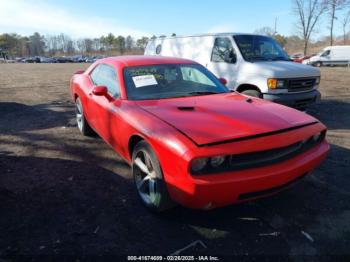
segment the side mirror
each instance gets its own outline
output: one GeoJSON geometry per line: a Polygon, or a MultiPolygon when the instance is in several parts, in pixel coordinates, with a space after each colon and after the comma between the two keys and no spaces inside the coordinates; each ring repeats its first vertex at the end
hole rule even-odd
{"type": "Polygon", "coordinates": [[[232,50],[228,52],[227,52],[224,57],[224,61],[227,63],[232,63],[232,64],[236,63],[237,59],[235,52],[232,50]]]}
{"type": "Polygon", "coordinates": [[[227,85],[227,80],[224,78],[219,78],[219,80],[223,85],[227,85]]]}
{"type": "Polygon", "coordinates": [[[79,70],[74,73],[76,74],[82,74],[86,71],[82,70],[79,70]]]}
{"type": "Polygon", "coordinates": [[[106,86],[96,86],[94,87],[93,88],[92,93],[97,96],[108,96],[108,90],[106,86]]]}

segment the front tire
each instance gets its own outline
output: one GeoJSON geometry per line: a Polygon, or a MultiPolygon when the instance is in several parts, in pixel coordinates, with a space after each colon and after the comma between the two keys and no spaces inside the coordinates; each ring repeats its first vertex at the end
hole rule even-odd
{"type": "Polygon", "coordinates": [[[149,144],[144,141],[140,141],[135,147],[133,151],[132,160],[132,173],[137,191],[142,203],[148,208],[153,211],[157,212],[161,212],[166,210],[174,206],[174,204],[170,198],[168,193],[161,169],[160,164],[154,152],[149,144]]]}
{"type": "Polygon", "coordinates": [[[78,128],[81,133],[85,136],[93,136],[94,134],[94,132],[87,122],[85,117],[83,107],[80,99],[79,96],[76,100],[75,106],[76,108],[76,119],[78,128]]]}

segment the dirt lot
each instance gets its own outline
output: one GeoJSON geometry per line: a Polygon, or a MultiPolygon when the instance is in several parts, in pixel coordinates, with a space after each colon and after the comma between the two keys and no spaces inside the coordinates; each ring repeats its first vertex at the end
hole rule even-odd
{"type": "Polygon", "coordinates": [[[64,255],[72,257],[88,258],[92,256],[124,254],[137,255],[170,254],[200,239],[205,246],[197,243],[180,254],[239,255],[246,257],[252,255],[295,255],[292,260],[306,259],[305,255],[350,255],[350,68],[322,68],[322,103],[311,108],[309,112],[327,125],[329,129],[328,138],[332,146],[328,159],[314,172],[289,190],[270,198],[207,212],[195,211],[179,207],[164,215],[154,215],[143,208],[137,198],[129,173],[129,168],[100,138],[85,138],[79,134],[74,118],[74,108],[69,95],[69,78],[75,70],[85,68],[86,64],[2,64],[0,70],[0,261],[26,256],[47,255],[64,255]]]}

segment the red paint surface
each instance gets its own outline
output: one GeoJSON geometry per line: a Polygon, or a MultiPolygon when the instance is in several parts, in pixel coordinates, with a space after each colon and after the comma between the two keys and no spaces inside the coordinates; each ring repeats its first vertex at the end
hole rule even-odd
{"type": "Polygon", "coordinates": [[[170,196],[175,201],[183,205],[194,208],[203,208],[211,202],[211,207],[216,207],[236,203],[240,194],[264,190],[282,185],[299,177],[317,167],[326,156],[329,150],[329,146],[326,140],[310,150],[291,159],[273,165],[225,173],[195,177],[190,175],[189,168],[190,162],[195,158],[231,154],[236,154],[266,150],[286,146],[303,140],[327,128],[322,123],[318,123],[289,131],[261,137],[206,146],[208,144],[287,129],[317,121],[309,115],[287,107],[263,100],[253,98],[251,103],[246,102],[247,97],[234,93],[157,100],[137,101],[129,101],[126,95],[123,76],[123,69],[128,66],[134,66],[158,64],[175,64],[196,63],[188,60],[173,58],[136,56],[100,59],[87,69],[85,73],[74,75],[71,81],[71,90],[73,99],[79,96],[82,102],[86,119],[94,130],[119,154],[130,164],[132,152],[129,152],[129,143],[133,136],[138,136],[149,142],[159,159],[170,196]],[[112,65],[116,70],[120,83],[120,98],[116,99],[91,94],[94,86],[90,79],[89,75],[95,66],[101,63],[112,65]],[[182,110],[177,108],[186,106],[194,107],[194,111],[182,110]]]}

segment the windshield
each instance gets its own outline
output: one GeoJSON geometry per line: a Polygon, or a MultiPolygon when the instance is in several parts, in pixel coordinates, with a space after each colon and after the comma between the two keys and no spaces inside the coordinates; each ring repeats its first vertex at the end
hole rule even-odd
{"type": "Polygon", "coordinates": [[[330,54],[330,50],[329,49],[325,49],[318,53],[318,56],[323,56],[321,57],[328,56],[330,54]]]}
{"type": "Polygon", "coordinates": [[[273,39],[271,37],[255,35],[236,35],[234,37],[235,41],[239,48],[243,57],[247,61],[255,62],[256,61],[290,61],[290,60],[287,54],[279,44],[273,39]]]}
{"type": "Polygon", "coordinates": [[[194,96],[216,94],[229,92],[229,90],[211,73],[201,65],[181,64],[164,64],[162,65],[141,66],[133,67],[128,67],[124,69],[124,76],[127,95],[128,99],[133,100],[163,99],[168,98],[194,96]]]}

